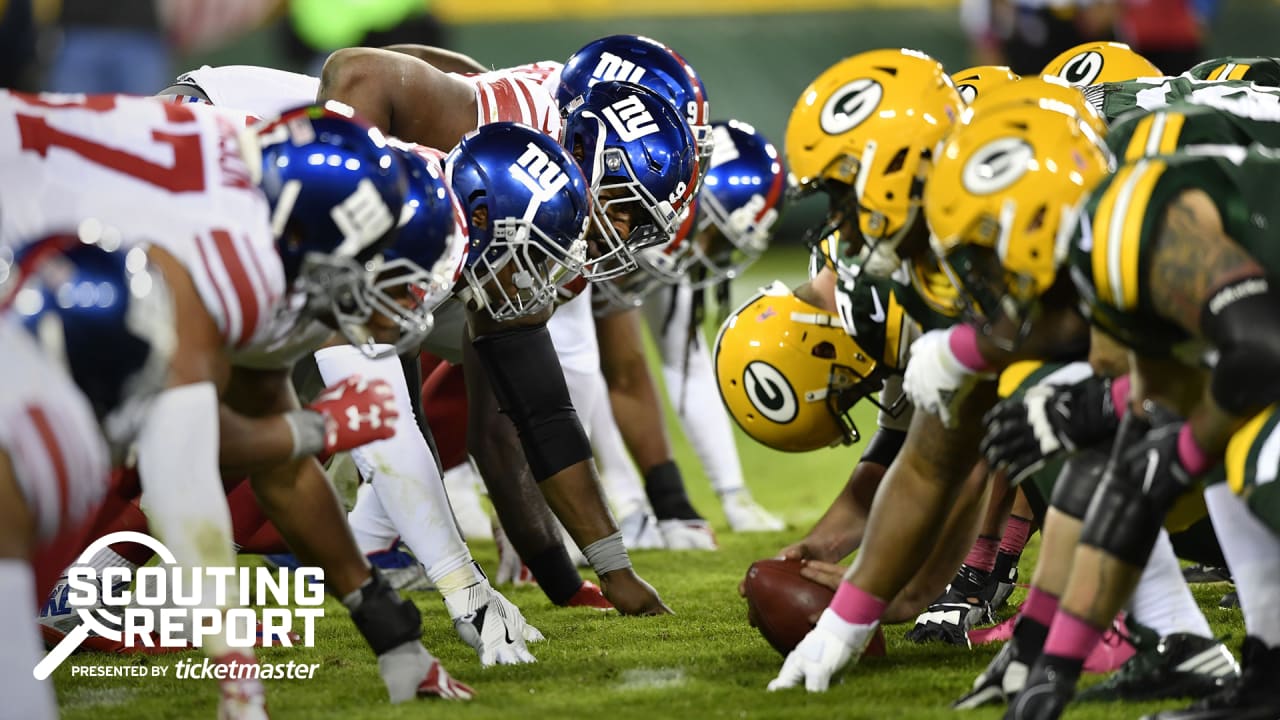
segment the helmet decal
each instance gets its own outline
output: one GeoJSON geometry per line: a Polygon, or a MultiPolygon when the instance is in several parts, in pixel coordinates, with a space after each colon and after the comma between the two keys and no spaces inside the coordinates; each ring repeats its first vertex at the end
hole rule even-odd
{"type": "Polygon", "coordinates": [[[837,89],[828,99],[823,108],[820,118],[820,125],[823,131],[831,135],[840,135],[856,127],[866,120],[879,106],[883,96],[883,87],[875,80],[868,78],[859,78],[837,89]]]}
{"type": "Polygon", "coordinates": [[[743,384],[748,398],[754,407],[764,416],[773,422],[785,424],[792,421],[798,413],[798,404],[795,392],[786,378],[776,367],[764,361],[754,360],[746,365],[743,375],[743,384]]]}
{"type": "Polygon", "coordinates": [[[508,167],[512,176],[528,189],[533,196],[531,202],[534,207],[529,211],[529,215],[536,214],[537,206],[549,201],[569,183],[569,176],[544,152],[531,141],[523,153],[508,167]]]}
{"type": "Polygon", "coordinates": [[[629,95],[602,110],[602,113],[616,134],[625,142],[631,142],[658,132],[658,127],[653,117],[646,109],[637,95],[629,95]]]}
{"type": "Polygon", "coordinates": [[[1005,190],[1028,172],[1028,162],[1034,158],[1034,150],[1025,140],[1015,137],[1004,137],[993,141],[976,151],[966,163],[962,172],[962,181],[966,190],[979,195],[987,195],[1005,190]]]}
{"type": "Polygon", "coordinates": [[[1102,54],[1096,51],[1089,51],[1075,56],[1065,63],[1060,76],[1070,84],[1078,86],[1086,86],[1092,84],[1097,77],[1101,74],[1104,62],[1102,54]]]}
{"type": "Polygon", "coordinates": [[[598,61],[592,72],[591,79],[592,83],[603,81],[618,81],[635,83],[639,84],[646,71],[643,67],[630,60],[625,59],[613,53],[607,52],[602,52],[598,61]]]}

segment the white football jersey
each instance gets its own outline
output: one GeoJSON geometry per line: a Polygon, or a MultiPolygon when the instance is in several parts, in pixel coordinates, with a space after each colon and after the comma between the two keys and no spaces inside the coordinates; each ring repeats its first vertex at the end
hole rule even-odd
{"type": "Polygon", "coordinates": [[[315,103],[319,89],[319,79],[311,76],[264,67],[241,65],[211,67],[207,65],[183,74],[176,80],[175,85],[191,85],[201,90],[213,105],[248,112],[260,118],[273,118],[292,108],[315,103]]]}
{"type": "Polygon", "coordinates": [[[123,243],[163,247],[185,267],[228,348],[245,348],[266,336],[285,288],[283,269],[274,244],[267,200],[254,184],[240,149],[237,120],[210,107],[119,95],[31,95],[0,90],[0,244],[13,246],[80,229],[118,237],[123,243]]]}
{"type": "Polygon", "coordinates": [[[477,126],[502,121],[519,122],[537,129],[554,138],[560,139],[562,121],[555,93],[562,64],[548,61],[495,70],[486,73],[457,75],[475,86],[478,110],[477,126]]]}
{"type": "Polygon", "coordinates": [[[8,454],[19,486],[35,521],[38,537],[42,542],[51,539],[60,531],[78,525],[100,504],[109,486],[109,452],[90,404],[65,371],[42,354],[31,335],[14,320],[0,322],[0,407],[0,448],[8,454]]]}

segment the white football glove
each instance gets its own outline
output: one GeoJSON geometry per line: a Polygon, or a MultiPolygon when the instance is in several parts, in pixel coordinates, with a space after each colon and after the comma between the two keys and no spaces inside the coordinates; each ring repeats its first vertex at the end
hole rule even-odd
{"type": "Polygon", "coordinates": [[[951,349],[949,339],[953,328],[942,330],[933,330],[923,334],[910,346],[911,355],[903,378],[903,388],[916,408],[938,416],[946,427],[954,428],[957,421],[955,413],[967,395],[980,380],[988,378],[990,374],[977,372],[963,365],[951,349]]]}
{"type": "Polygon", "coordinates": [[[786,658],[778,676],[767,685],[769,691],[795,687],[802,681],[809,692],[823,692],[828,688],[831,677],[845,667],[851,659],[855,662],[865,649],[879,624],[857,625],[848,623],[829,608],[824,610],[816,625],[786,658]]]}
{"type": "Polygon", "coordinates": [[[520,610],[489,584],[486,580],[443,597],[460,638],[475,649],[483,667],[520,664],[536,662],[536,658],[527,650],[526,643],[541,641],[545,637],[533,626],[528,624],[520,610]]]}

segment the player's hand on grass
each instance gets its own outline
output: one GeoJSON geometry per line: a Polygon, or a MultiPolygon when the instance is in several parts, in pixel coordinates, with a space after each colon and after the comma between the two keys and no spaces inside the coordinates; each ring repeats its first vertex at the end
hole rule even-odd
{"type": "Polygon", "coordinates": [[[647,616],[654,615],[673,614],[673,612],[662,600],[655,589],[629,568],[606,573],[600,577],[600,583],[603,594],[621,614],[647,616]]]}
{"type": "Polygon", "coordinates": [[[768,686],[769,691],[795,687],[803,683],[808,692],[823,692],[828,688],[831,678],[862,651],[874,630],[874,626],[861,626],[846,622],[830,609],[821,614],[816,625],[787,657],[778,675],[768,686]]]}

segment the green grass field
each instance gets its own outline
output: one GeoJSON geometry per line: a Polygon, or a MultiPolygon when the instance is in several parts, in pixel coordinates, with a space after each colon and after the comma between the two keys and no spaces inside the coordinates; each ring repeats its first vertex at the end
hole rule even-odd
{"type": "MultiPolygon", "coordinates": [[[[480,669],[474,653],[455,636],[442,603],[433,592],[413,596],[423,612],[426,645],[445,662],[451,673],[475,687],[479,697],[467,704],[425,702],[388,706],[373,658],[337,602],[328,601],[315,647],[261,651],[266,662],[321,663],[314,680],[267,682],[272,717],[341,720],[440,717],[472,718],[579,717],[635,718],[770,717],[923,718],[998,718],[1002,710],[975,711],[958,716],[946,706],[964,691],[998,648],[992,645],[968,650],[941,645],[918,646],[903,640],[907,625],[887,629],[889,655],[855,667],[825,694],[812,695],[799,690],[768,694],[763,688],[776,673],[782,660],[745,621],[745,603],[736,595],[736,586],[751,561],[770,555],[804,531],[843,484],[859,450],[827,450],[799,456],[771,452],[740,436],[739,445],[752,489],[763,504],[783,514],[793,529],[779,534],[732,535],[688,445],[674,432],[677,453],[696,504],[714,521],[722,547],[717,553],[633,552],[635,565],[677,613],[671,617],[632,619],[586,610],[554,609],[537,588],[505,589],[548,640],[530,647],[540,662],[531,666],[480,669]]],[[[55,675],[63,715],[72,720],[129,720],[214,717],[216,699],[214,682],[161,679],[72,679],[72,665],[176,663],[187,654],[158,658],[75,655],[55,675]]],[[[793,284],[801,279],[805,262],[798,251],[781,249],[739,285],[739,295],[776,275],[793,284]]],[[[1193,586],[1217,634],[1230,635],[1233,649],[1244,635],[1239,612],[1216,608],[1225,585],[1193,586]]],[[[1077,706],[1067,718],[1135,718],[1155,708],[1180,706],[1177,701],[1162,704],[1077,706]]],[[[472,543],[475,556],[490,572],[497,564],[492,543],[472,543]]],[[[1038,545],[1034,539],[1023,559],[1023,576],[1029,576],[1038,545]]],[[[871,413],[864,413],[863,428],[873,428],[871,413]]]]}

